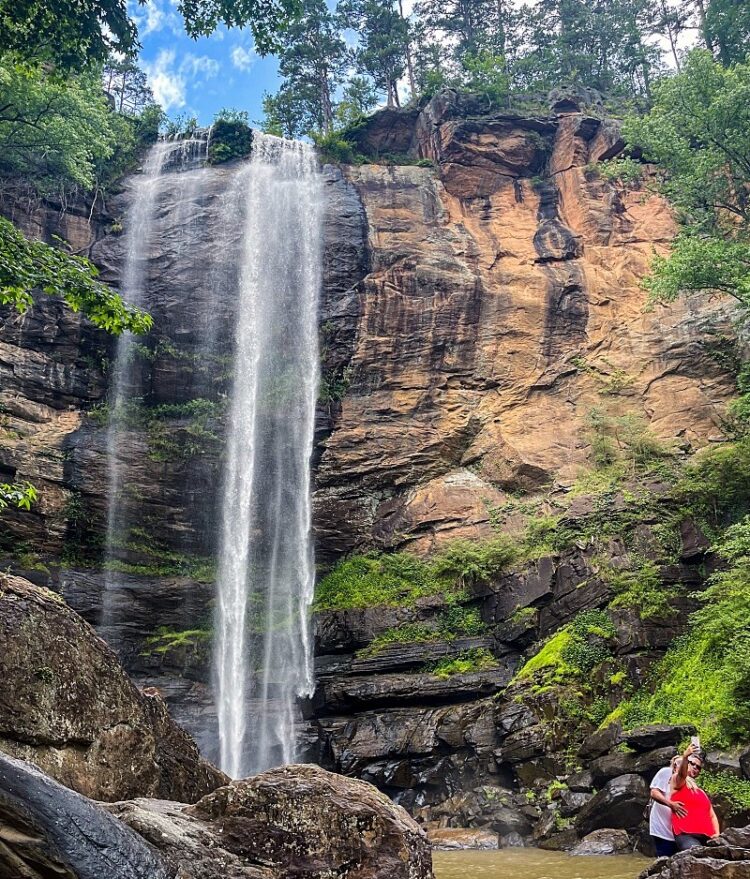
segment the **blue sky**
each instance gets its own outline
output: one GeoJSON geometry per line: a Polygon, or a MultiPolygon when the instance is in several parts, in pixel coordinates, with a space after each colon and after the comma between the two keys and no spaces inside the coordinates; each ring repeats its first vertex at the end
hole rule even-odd
{"type": "Polygon", "coordinates": [[[130,11],[138,26],[142,49],[139,63],[146,70],[155,98],[171,118],[179,114],[195,115],[201,125],[208,125],[217,111],[225,107],[248,111],[251,123],[262,119],[261,101],[264,91],[274,92],[278,87],[277,60],[271,56],[260,58],[254,51],[252,35],[249,30],[221,28],[210,37],[192,40],[186,33],[174,0],[149,0],[144,6],[131,1],[130,11]]]}

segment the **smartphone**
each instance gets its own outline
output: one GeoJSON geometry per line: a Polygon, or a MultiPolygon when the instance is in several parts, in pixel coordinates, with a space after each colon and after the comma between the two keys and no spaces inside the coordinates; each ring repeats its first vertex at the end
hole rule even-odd
{"type": "Polygon", "coordinates": [[[692,736],[690,740],[692,745],[697,749],[700,749],[700,740],[699,736],[695,735],[696,736],[692,736]]]}

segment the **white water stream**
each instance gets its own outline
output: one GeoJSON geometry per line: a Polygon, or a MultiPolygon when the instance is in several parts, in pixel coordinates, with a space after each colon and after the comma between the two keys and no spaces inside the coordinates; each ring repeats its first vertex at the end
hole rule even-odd
{"type": "MultiPolygon", "coordinates": [[[[214,355],[233,351],[233,375],[220,494],[214,649],[215,690],[221,767],[234,778],[295,760],[295,724],[298,696],[312,694],[313,678],[308,615],[314,584],[310,499],[310,462],[318,381],[317,306],[321,279],[323,191],[312,146],[255,133],[251,159],[218,168],[204,168],[207,138],[159,142],[152,149],[137,181],[126,219],[121,293],[129,301],[149,310],[150,285],[158,278],[161,303],[178,300],[189,288],[202,304],[198,316],[204,347],[214,355]],[[226,313],[227,302],[236,315],[234,339],[216,337],[211,313],[226,313]]],[[[134,339],[127,334],[119,340],[111,398],[108,436],[109,500],[107,552],[111,570],[128,557],[128,534],[140,527],[138,499],[128,493],[133,454],[145,454],[137,426],[128,428],[127,405],[148,406],[133,353],[134,339]]],[[[128,586],[114,570],[107,575],[102,622],[103,634],[112,638],[127,625],[128,586]]],[[[180,330],[162,323],[155,331],[162,338],[180,330]]]]}
{"type": "Polygon", "coordinates": [[[221,766],[232,778],[294,760],[295,749],[294,721],[297,696],[310,694],[313,688],[308,610],[312,599],[314,572],[310,534],[310,460],[318,379],[317,304],[321,273],[322,190],[312,147],[255,133],[252,158],[234,179],[235,198],[243,203],[245,230],[240,279],[235,365],[223,500],[222,540],[219,558],[216,653],[221,766]]]}

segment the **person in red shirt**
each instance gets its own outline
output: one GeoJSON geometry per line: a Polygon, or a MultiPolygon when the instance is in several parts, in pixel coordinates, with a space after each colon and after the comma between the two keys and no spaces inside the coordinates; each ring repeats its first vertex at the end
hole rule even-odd
{"type": "Polygon", "coordinates": [[[686,810],[682,817],[675,811],[672,816],[672,824],[677,852],[697,846],[704,845],[708,839],[719,834],[720,830],[718,819],[707,795],[697,784],[696,780],[703,767],[703,760],[697,747],[692,744],[687,748],[677,771],[672,777],[670,800],[682,803],[686,810]],[[695,786],[688,783],[689,779],[693,780],[695,786]]]}

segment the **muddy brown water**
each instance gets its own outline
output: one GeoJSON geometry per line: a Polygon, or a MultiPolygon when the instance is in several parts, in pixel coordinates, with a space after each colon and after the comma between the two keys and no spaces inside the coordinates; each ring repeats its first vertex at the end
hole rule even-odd
{"type": "Polygon", "coordinates": [[[635,879],[652,860],[636,855],[608,856],[572,856],[568,854],[528,848],[493,851],[433,851],[433,865],[436,879],[635,879]]]}

